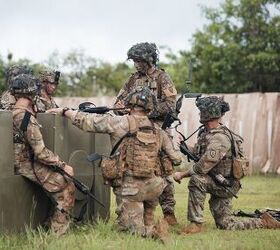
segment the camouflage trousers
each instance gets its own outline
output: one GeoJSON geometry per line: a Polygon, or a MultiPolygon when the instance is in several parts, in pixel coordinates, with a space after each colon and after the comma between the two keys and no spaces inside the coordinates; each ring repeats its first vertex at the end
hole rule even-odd
{"type": "MultiPolygon", "coordinates": [[[[163,191],[159,198],[159,203],[161,207],[163,214],[174,214],[175,210],[175,206],[176,202],[174,197],[175,191],[174,183],[173,180],[172,176],[169,176],[165,177],[167,185],[165,189],[163,191]]],[[[179,148],[176,148],[174,143],[173,142],[172,130],[170,129],[166,129],[165,131],[168,135],[170,139],[173,144],[173,147],[179,150],[179,148]]],[[[158,121],[156,122],[159,127],[161,127],[163,123],[162,121],[158,121]]]]}
{"type": "Polygon", "coordinates": [[[155,176],[151,178],[137,178],[129,176],[124,176],[121,187],[115,187],[114,192],[116,196],[117,204],[118,206],[116,211],[117,215],[117,223],[119,231],[129,231],[130,233],[137,234],[144,236],[151,236],[153,232],[154,224],[154,212],[156,207],[158,203],[158,197],[162,192],[166,185],[166,182],[160,177],[155,176]]]}
{"type": "Polygon", "coordinates": [[[167,176],[169,177],[165,177],[165,178],[167,185],[163,191],[159,198],[159,202],[161,207],[164,214],[174,214],[175,206],[176,202],[174,196],[175,192],[174,183],[171,176],[167,176]]]}
{"type": "Polygon", "coordinates": [[[61,212],[54,207],[54,213],[49,217],[50,226],[51,230],[56,234],[61,235],[65,233],[69,227],[70,223],[70,217],[71,211],[74,206],[75,196],[75,187],[73,183],[68,181],[60,174],[53,171],[48,167],[44,165],[35,162],[33,168],[30,162],[26,162],[21,164],[16,170],[17,173],[27,178],[42,187],[47,194],[52,199],[57,203],[56,207],[63,208],[65,212],[61,212]]]}
{"type": "MultiPolygon", "coordinates": [[[[238,219],[232,216],[232,200],[233,196],[227,191],[222,187],[218,185],[214,182],[210,176],[206,175],[193,175],[190,179],[188,187],[189,191],[188,208],[188,219],[190,222],[203,223],[203,217],[204,203],[206,198],[206,194],[209,193],[211,197],[210,196],[209,204],[211,213],[214,218],[216,225],[219,229],[232,230],[240,230],[261,228],[262,226],[261,220],[256,218],[244,219],[238,219]]],[[[240,183],[236,180],[231,188],[230,186],[231,191],[235,194],[239,191],[240,187],[240,183]]]]}

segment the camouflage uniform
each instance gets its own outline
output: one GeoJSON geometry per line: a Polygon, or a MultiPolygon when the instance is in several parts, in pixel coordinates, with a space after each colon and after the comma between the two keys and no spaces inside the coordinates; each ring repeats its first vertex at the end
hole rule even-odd
{"type": "MultiPolygon", "coordinates": [[[[113,146],[132,128],[131,118],[139,128],[145,128],[154,126],[159,144],[159,148],[152,150],[145,155],[141,155],[141,147],[137,146],[131,148],[130,146],[134,139],[129,137],[123,141],[119,147],[124,166],[122,178],[113,183],[114,192],[118,202],[118,207],[116,211],[118,218],[118,228],[121,230],[128,230],[133,233],[147,236],[151,235],[154,224],[153,220],[155,208],[157,204],[159,196],[166,185],[164,179],[159,176],[161,172],[152,169],[150,175],[146,177],[135,176],[138,171],[142,171],[142,167],[137,167],[139,163],[143,168],[148,164],[158,159],[158,151],[160,148],[165,150],[165,151],[173,163],[179,164],[181,160],[181,156],[178,152],[174,151],[172,144],[167,134],[151,122],[147,116],[139,116],[133,115],[117,116],[113,117],[109,114],[101,115],[78,112],[72,119],[73,124],[83,130],[98,133],[109,133],[113,146]],[[128,150],[135,155],[131,160],[128,156],[128,150]],[[137,158],[139,153],[139,159],[137,158]]],[[[149,141],[151,136],[148,136],[147,141],[149,141]]],[[[156,161],[155,166],[160,166],[156,161]]]]}
{"type": "MultiPolygon", "coordinates": [[[[239,145],[241,146],[242,138],[228,130],[225,126],[221,125],[220,127],[208,130],[204,129],[199,132],[198,141],[194,148],[194,154],[198,156],[200,160],[194,164],[192,168],[193,174],[190,179],[188,187],[189,191],[188,210],[188,220],[195,223],[199,224],[203,223],[203,216],[204,204],[206,197],[206,193],[210,194],[209,206],[217,227],[221,229],[232,230],[238,230],[259,228],[263,227],[261,219],[252,219],[242,220],[234,218],[231,211],[232,206],[231,204],[233,195],[222,186],[214,181],[212,177],[220,174],[230,182],[232,186],[226,187],[236,195],[241,187],[240,181],[234,178],[232,170],[233,158],[231,136],[233,136],[235,142],[239,145]]],[[[201,122],[204,122],[221,117],[229,108],[227,103],[212,97],[201,98],[201,100],[197,104],[200,109],[201,122]],[[221,107],[223,105],[227,106],[224,110],[221,111],[221,107]],[[204,109],[200,104],[204,105],[207,102],[204,109]],[[218,103],[221,101],[222,105],[218,103]]],[[[239,146],[237,150],[239,155],[244,155],[243,148],[239,146]]]]}
{"type": "Polygon", "coordinates": [[[6,92],[5,90],[1,96],[0,103],[0,109],[9,110],[11,110],[12,109],[16,102],[15,96],[11,95],[10,91],[7,90],[6,92]]]}
{"type": "MultiPolygon", "coordinates": [[[[175,110],[176,98],[177,92],[173,83],[170,77],[163,69],[159,69],[155,68],[153,72],[148,75],[138,71],[138,72],[133,73],[120,91],[117,97],[116,102],[124,100],[128,95],[130,93],[137,88],[145,86],[150,88],[156,97],[157,107],[153,112],[152,116],[155,117],[154,121],[160,126],[161,126],[166,115],[168,112],[175,110]]],[[[175,191],[172,177],[166,177],[167,185],[159,200],[162,210],[164,214],[174,214],[175,203],[174,195],[175,191]]],[[[141,57],[140,59],[145,59],[142,57],[143,49],[141,46],[148,44],[146,43],[139,44],[135,45],[128,51],[128,59],[134,59],[139,53],[141,57]]],[[[155,57],[155,53],[151,47],[151,52],[149,51],[154,58],[153,64],[157,59],[157,54],[155,57]]],[[[150,46],[153,45],[155,44],[149,44],[150,46]]],[[[169,142],[172,143],[172,140],[169,142]]]]}
{"type": "MultiPolygon", "coordinates": [[[[48,195],[52,197],[57,204],[57,208],[64,208],[65,214],[56,209],[50,219],[50,226],[52,231],[59,235],[64,234],[69,227],[70,217],[70,212],[74,205],[74,197],[75,187],[73,183],[68,181],[60,174],[55,172],[47,166],[50,165],[56,165],[64,169],[65,164],[58,156],[48,149],[45,146],[42,135],[40,131],[41,126],[36,119],[33,113],[30,118],[26,131],[21,131],[21,125],[26,112],[31,113],[32,111],[20,106],[16,104],[13,109],[14,146],[15,158],[15,173],[25,177],[41,186],[48,195]]],[[[18,78],[22,78],[22,74],[13,80],[18,78]]],[[[28,80],[32,79],[29,75],[28,80]]]]}
{"type": "Polygon", "coordinates": [[[260,219],[255,219],[239,220],[233,217],[231,210],[232,206],[231,204],[233,196],[225,188],[218,184],[207,174],[211,173],[215,175],[219,174],[232,181],[232,186],[228,188],[236,195],[241,186],[239,181],[233,178],[232,173],[232,157],[230,136],[225,127],[221,126],[219,128],[201,132],[198,139],[194,152],[201,159],[192,167],[195,174],[190,179],[188,187],[189,191],[188,210],[188,220],[192,222],[201,223],[203,222],[203,215],[204,203],[206,198],[206,194],[210,193],[211,197],[209,201],[210,209],[216,223],[216,226],[221,229],[233,230],[250,229],[263,227],[260,219]]]}
{"type": "Polygon", "coordinates": [[[40,72],[40,76],[39,78],[43,86],[41,93],[40,100],[44,106],[45,107],[43,107],[45,111],[50,109],[57,108],[58,106],[51,95],[47,93],[46,86],[48,83],[58,85],[59,81],[60,73],[59,71],[55,71],[47,69],[40,72]]]}
{"type": "Polygon", "coordinates": [[[40,100],[44,106],[44,109],[47,110],[55,108],[59,107],[58,106],[55,101],[53,97],[51,96],[44,96],[44,95],[43,93],[40,97],[40,100]]]}

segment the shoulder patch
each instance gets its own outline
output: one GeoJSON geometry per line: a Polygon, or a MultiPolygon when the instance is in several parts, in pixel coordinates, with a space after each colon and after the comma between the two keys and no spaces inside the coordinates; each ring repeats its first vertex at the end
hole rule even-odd
{"type": "Polygon", "coordinates": [[[215,150],[211,150],[210,149],[209,154],[211,158],[215,158],[216,156],[216,151],[215,150]]]}

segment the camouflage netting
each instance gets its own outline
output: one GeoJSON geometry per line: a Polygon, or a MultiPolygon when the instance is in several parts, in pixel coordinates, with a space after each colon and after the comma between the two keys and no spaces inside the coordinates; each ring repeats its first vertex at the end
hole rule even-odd
{"type": "MultiPolygon", "coordinates": [[[[225,113],[222,119],[223,123],[233,130],[240,134],[244,139],[244,148],[250,160],[250,167],[251,173],[266,172],[264,173],[271,172],[280,174],[280,156],[279,152],[280,144],[280,93],[253,93],[249,94],[219,94],[230,106],[230,112],[225,113]]],[[[200,125],[199,120],[199,111],[196,106],[194,100],[188,99],[184,99],[180,115],[181,122],[180,131],[187,135],[191,134],[200,125]]],[[[98,105],[105,105],[112,106],[115,99],[112,97],[104,97],[100,98],[56,98],[57,104],[60,106],[67,106],[77,108],[80,102],[90,101],[98,105]]],[[[196,135],[189,139],[188,144],[192,145],[196,140],[196,135]]],[[[178,139],[176,133],[174,133],[175,139],[176,141],[178,139]]]]}
{"type": "Polygon", "coordinates": [[[50,69],[45,69],[41,71],[39,75],[40,75],[39,78],[42,83],[48,83],[57,84],[59,83],[60,73],[59,71],[55,71],[50,69]]]}
{"type": "Polygon", "coordinates": [[[7,72],[6,73],[6,79],[8,84],[10,84],[11,79],[18,75],[23,74],[33,74],[32,69],[25,65],[19,65],[15,64],[8,68],[7,72]]]}
{"type": "Polygon", "coordinates": [[[156,44],[152,43],[144,42],[146,43],[139,43],[133,46],[129,49],[127,53],[128,59],[138,60],[142,60],[148,63],[151,63],[156,64],[158,60],[158,50],[156,44]]]}

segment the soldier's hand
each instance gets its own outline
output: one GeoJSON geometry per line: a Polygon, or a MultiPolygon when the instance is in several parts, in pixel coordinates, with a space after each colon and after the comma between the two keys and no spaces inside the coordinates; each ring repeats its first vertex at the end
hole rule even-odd
{"type": "Polygon", "coordinates": [[[72,167],[68,165],[65,165],[64,170],[65,172],[72,176],[74,175],[74,171],[72,167]]]}
{"type": "Polygon", "coordinates": [[[50,109],[46,111],[46,113],[57,114],[62,115],[63,109],[64,108],[52,108],[54,109],[50,109]]]}
{"type": "Polygon", "coordinates": [[[173,175],[173,179],[180,184],[181,182],[181,178],[182,180],[183,176],[182,172],[175,172],[173,175]]]}
{"type": "Polygon", "coordinates": [[[119,100],[119,101],[115,103],[114,107],[117,108],[124,108],[125,106],[123,101],[121,100],[119,100]]]}

